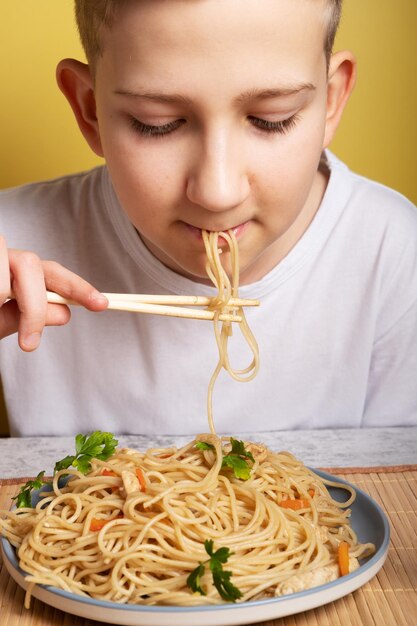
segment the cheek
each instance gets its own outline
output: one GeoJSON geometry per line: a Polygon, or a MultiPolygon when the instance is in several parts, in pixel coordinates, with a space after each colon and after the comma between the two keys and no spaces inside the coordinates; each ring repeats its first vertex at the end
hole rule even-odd
{"type": "Polygon", "coordinates": [[[263,172],[260,181],[264,192],[272,202],[279,202],[283,209],[287,206],[290,211],[293,205],[303,204],[308,194],[316,175],[321,153],[321,147],[313,147],[302,142],[294,142],[281,153],[273,155],[268,161],[267,166],[263,168],[263,172]]]}
{"type": "Polygon", "coordinates": [[[291,225],[308,204],[310,195],[313,191],[322,149],[323,126],[317,125],[315,129],[306,132],[300,128],[293,136],[287,135],[284,141],[277,141],[277,147],[264,162],[261,176],[258,180],[259,204],[261,212],[260,217],[275,235],[282,235],[291,225]]]}
{"type": "Polygon", "coordinates": [[[136,204],[161,199],[172,190],[174,184],[178,185],[177,176],[173,176],[173,172],[178,172],[178,157],[173,150],[163,146],[158,140],[145,140],[136,134],[122,116],[113,115],[103,107],[98,111],[101,140],[104,155],[114,186],[123,205],[132,203],[136,204]]]}
{"type": "Polygon", "coordinates": [[[325,128],[324,116],[317,116],[311,116],[311,120],[307,117],[302,121],[287,144],[285,152],[278,161],[278,175],[282,183],[282,188],[296,197],[302,200],[306,198],[316,175],[323,147],[324,132],[325,128]]]}
{"type": "Polygon", "coordinates": [[[178,193],[180,186],[178,177],[173,175],[176,171],[175,162],[171,162],[168,158],[134,141],[122,142],[118,140],[111,145],[107,145],[108,150],[105,156],[112,181],[119,199],[124,207],[129,212],[137,207],[152,206],[161,206],[173,200],[178,193]]]}
{"type": "Polygon", "coordinates": [[[301,112],[295,126],[283,135],[272,136],[271,141],[257,146],[258,150],[253,150],[252,154],[256,154],[256,159],[253,163],[255,168],[260,163],[265,178],[275,184],[278,180],[285,186],[296,183],[303,185],[303,181],[310,179],[315,172],[322,153],[325,129],[325,108],[321,99],[319,99],[307,109],[301,112]],[[262,152],[262,159],[258,158],[262,152]]]}

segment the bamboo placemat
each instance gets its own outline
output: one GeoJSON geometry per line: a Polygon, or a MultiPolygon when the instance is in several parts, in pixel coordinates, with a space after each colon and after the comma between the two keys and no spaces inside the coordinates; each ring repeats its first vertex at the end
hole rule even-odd
{"type": "MultiPolygon", "coordinates": [[[[383,508],[389,519],[391,527],[391,542],[386,562],[376,577],[354,593],[317,609],[272,621],[263,622],[263,626],[417,626],[417,465],[396,467],[325,469],[333,474],[343,474],[343,478],[365,491],[383,508]]],[[[2,563],[0,558],[0,626],[96,626],[100,622],[68,615],[33,598],[30,610],[23,609],[24,592],[12,581],[2,563]]],[[[27,479],[0,479],[0,509],[9,508],[11,496],[15,495],[19,485],[27,479]]]]}

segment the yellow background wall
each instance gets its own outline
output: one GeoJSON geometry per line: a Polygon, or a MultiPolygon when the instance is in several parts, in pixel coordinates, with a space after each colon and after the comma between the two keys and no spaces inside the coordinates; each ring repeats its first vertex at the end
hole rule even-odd
{"type": "MultiPolygon", "coordinates": [[[[80,135],[68,106],[55,84],[55,67],[59,59],[68,56],[83,58],[73,18],[72,0],[16,0],[2,3],[0,25],[0,188],[86,169],[97,164],[100,160],[90,152],[80,135]]],[[[359,65],[358,84],[348,107],[332,149],[355,170],[395,188],[417,203],[417,0],[345,0],[344,15],[336,46],[337,50],[347,46],[357,54],[359,65]]],[[[0,435],[7,430],[0,396],[0,435]]]]}
{"type": "MultiPolygon", "coordinates": [[[[73,19],[72,0],[16,0],[2,3],[0,26],[1,53],[0,58],[1,95],[0,102],[0,188],[84,169],[99,163],[99,159],[92,154],[79,134],[69,108],[55,85],[55,65],[64,56],[83,58],[73,19]]],[[[396,188],[417,203],[417,170],[416,166],[417,142],[417,0],[345,0],[344,16],[336,48],[349,47],[357,54],[359,65],[358,83],[332,149],[356,171],[396,188]]]]}

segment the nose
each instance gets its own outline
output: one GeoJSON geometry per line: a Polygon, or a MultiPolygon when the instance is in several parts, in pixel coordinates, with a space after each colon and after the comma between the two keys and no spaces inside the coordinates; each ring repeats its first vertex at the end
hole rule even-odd
{"type": "Polygon", "coordinates": [[[250,192],[250,184],[244,154],[239,148],[238,142],[233,140],[232,136],[225,131],[220,130],[214,132],[200,140],[193,157],[193,162],[190,167],[187,179],[186,190],[188,199],[193,203],[213,212],[220,212],[235,208],[244,202],[250,192]]]}

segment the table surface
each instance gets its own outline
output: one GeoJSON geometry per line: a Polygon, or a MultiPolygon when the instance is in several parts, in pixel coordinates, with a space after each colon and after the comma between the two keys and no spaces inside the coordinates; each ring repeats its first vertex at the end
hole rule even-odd
{"type": "MultiPolygon", "coordinates": [[[[407,428],[318,430],[314,431],[281,431],[234,434],[235,437],[248,441],[262,442],[275,451],[288,450],[312,467],[340,468],[351,467],[378,467],[417,464],[417,426],[407,428]]],[[[35,475],[44,468],[50,474],[56,461],[74,452],[74,437],[32,437],[30,438],[10,438],[0,439],[0,478],[24,477],[35,475]]],[[[142,450],[153,447],[181,446],[191,440],[192,436],[145,436],[118,436],[120,445],[142,450]]]]}

